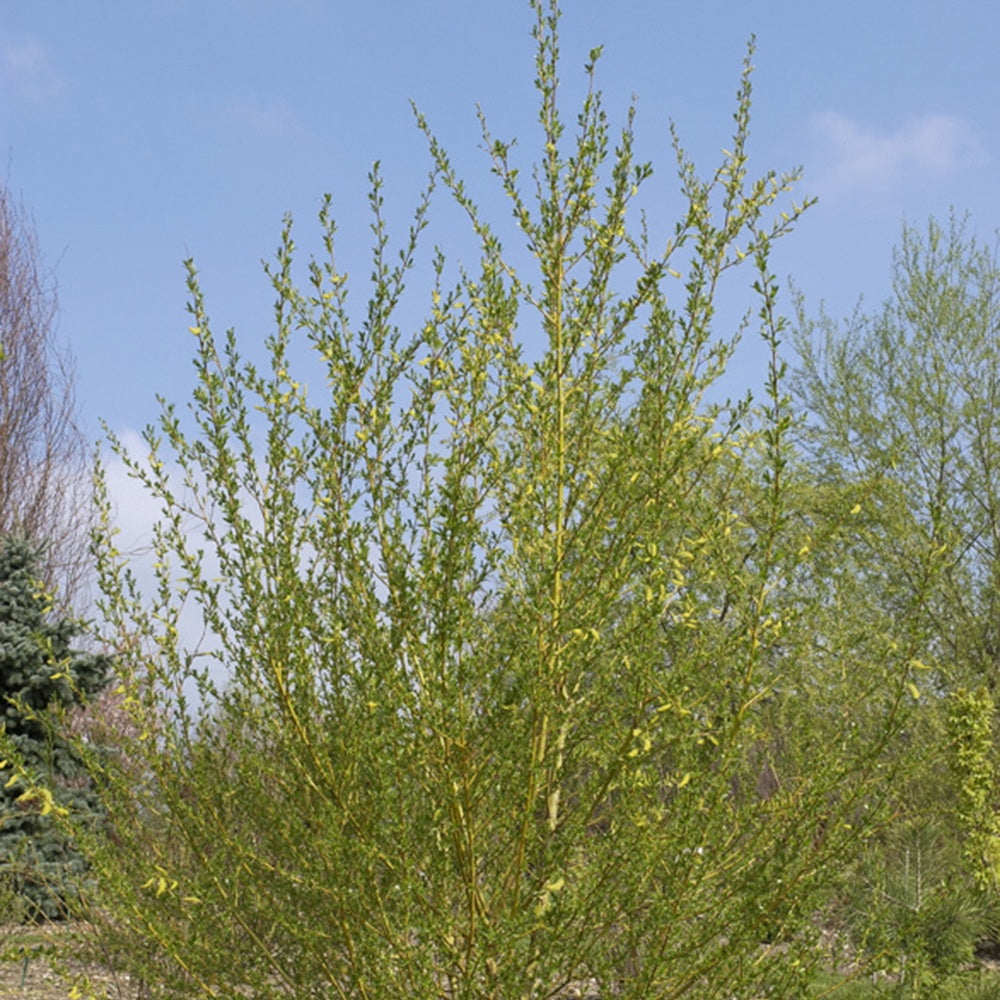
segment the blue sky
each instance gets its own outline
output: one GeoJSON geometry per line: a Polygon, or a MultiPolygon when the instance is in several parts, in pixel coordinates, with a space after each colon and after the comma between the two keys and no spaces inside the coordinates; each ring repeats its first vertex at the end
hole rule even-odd
{"type": "MultiPolygon", "coordinates": [[[[0,6],[0,138],[8,186],[33,214],[43,255],[59,281],[60,335],[76,356],[81,417],[87,436],[97,439],[101,416],[118,432],[141,427],[156,417],[155,393],[183,401],[192,385],[181,260],[195,257],[215,327],[233,326],[249,345],[267,334],[272,297],[259,265],[276,247],[283,214],[291,211],[304,249],[314,246],[321,195],[332,193],[341,234],[340,264],[360,279],[367,275],[366,175],[375,159],[382,161],[390,220],[401,233],[430,165],[424,141],[414,126],[409,101],[417,102],[476,193],[492,190],[474,111],[481,104],[498,137],[517,137],[526,151],[537,136],[533,87],[532,16],[527,0],[375,0],[353,4],[315,0],[109,0],[100,4],[43,0],[0,6]]],[[[996,181],[1000,108],[994,88],[1000,5],[959,0],[945,7],[925,0],[810,3],[799,0],[658,0],[564,0],[562,80],[569,100],[580,93],[588,49],[605,44],[597,78],[613,121],[620,122],[633,92],[638,98],[638,151],[658,168],[648,190],[667,224],[677,200],[667,123],[673,119],[688,150],[707,173],[729,139],[735,91],[748,37],[757,36],[752,156],[756,171],[804,166],[800,193],[821,198],[773,260],[780,276],[792,275],[815,308],[822,297],[835,314],[847,313],[861,293],[872,306],[887,294],[890,257],[904,218],[921,226],[930,215],[969,210],[977,234],[989,239],[1000,223],[996,181]]],[[[472,257],[462,219],[440,201],[432,240],[472,257]]]]}

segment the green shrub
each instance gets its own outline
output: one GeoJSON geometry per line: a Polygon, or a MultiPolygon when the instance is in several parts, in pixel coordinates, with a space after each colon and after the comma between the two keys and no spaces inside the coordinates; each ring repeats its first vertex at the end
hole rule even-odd
{"type": "Polygon", "coordinates": [[[891,981],[914,992],[899,995],[922,996],[973,963],[976,945],[985,937],[990,927],[990,904],[962,868],[960,850],[953,832],[945,823],[931,823],[922,817],[898,824],[870,846],[862,864],[852,873],[859,879],[851,896],[849,930],[874,967],[886,971],[891,981]]]}
{"type": "Polygon", "coordinates": [[[234,333],[215,337],[192,266],[190,276],[197,381],[189,420],[169,404],[146,438],[148,456],[115,453],[163,507],[154,542],[158,587],[143,595],[114,547],[107,493],[101,565],[104,610],[119,648],[127,716],[119,756],[93,759],[114,837],[87,839],[102,882],[96,912],[126,964],[169,996],[543,998],[586,984],[625,998],[800,995],[816,960],[814,916],[846,851],[857,851],[883,795],[883,751],[904,718],[912,653],[904,638],[877,636],[849,646],[864,662],[864,683],[844,673],[833,592],[797,586],[812,551],[834,545],[847,509],[809,525],[790,516],[796,488],[770,250],[802,210],[782,203],[795,175],[748,178],[749,60],[739,93],[731,150],[706,182],[677,145],[684,209],[675,232],[658,241],[630,222],[630,208],[652,169],[634,159],[631,111],[613,150],[599,93],[588,90],[571,140],[557,99],[558,5],[534,3],[542,143],[532,196],[522,193],[513,146],[484,131],[484,142],[532,266],[514,265],[426,125],[434,175],[467,213],[481,246],[479,263],[449,279],[440,253],[414,323],[406,287],[427,217],[430,189],[398,253],[389,241],[378,171],[371,176],[374,244],[368,301],[354,310],[336,260],[329,206],[320,214],[327,258],[310,263],[305,289],[294,281],[290,223],[269,274],[278,301],[266,368],[242,358],[234,333]],[[705,397],[732,358],[736,336],[717,335],[715,298],[720,282],[745,269],[773,365],[759,405],[709,406],[705,397]],[[182,638],[194,607],[207,639],[194,650],[182,638]]]}

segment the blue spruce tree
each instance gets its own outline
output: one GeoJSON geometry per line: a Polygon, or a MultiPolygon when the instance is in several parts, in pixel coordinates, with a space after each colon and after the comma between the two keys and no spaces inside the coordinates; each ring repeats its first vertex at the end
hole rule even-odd
{"type": "Polygon", "coordinates": [[[82,631],[75,621],[53,613],[51,598],[37,574],[39,550],[24,538],[0,538],[0,718],[8,749],[33,782],[46,793],[25,795],[26,786],[9,767],[0,774],[0,880],[23,901],[23,912],[28,919],[45,920],[65,917],[86,876],[85,860],[56,820],[59,809],[100,818],[100,804],[80,759],[55,722],[57,712],[85,705],[108,684],[111,658],[73,650],[72,645],[82,631]]]}

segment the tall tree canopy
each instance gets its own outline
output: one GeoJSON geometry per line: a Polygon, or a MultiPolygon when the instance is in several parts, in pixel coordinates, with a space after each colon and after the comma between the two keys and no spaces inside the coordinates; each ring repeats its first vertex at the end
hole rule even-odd
{"type": "Polygon", "coordinates": [[[870,601],[892,615],[915,615],[925,632],[926,654],[954,682],[986,683],[994,690],[1000,678],[1000,263],[995,250],[968,233],[968,221],[953,216],[946,225],[932,219],[924,232],[907,225],[894,255],[892,296],[871,316],[859,312],[842,324],[824,314],[812,321],[800,310],[796,344],[803,362],[795,380],[796,391],[812,421],[804,441],[824,484],[852,489],[864,510],[859,524],[866,524],[864,564],[880,578],[869,580],[870,601]],[[926,593],[929,572],[933,578],[932,592],[926,593]]]}

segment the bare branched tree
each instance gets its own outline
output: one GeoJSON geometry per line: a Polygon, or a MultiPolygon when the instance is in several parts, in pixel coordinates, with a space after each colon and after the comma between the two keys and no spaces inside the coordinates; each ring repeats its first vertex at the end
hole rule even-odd
{"type": "Polygon", "coordinates": [[[55,588],[61,608],[73,607],[82,599],[89,572],[89,541],[90,505],[86,442],[75,420],[75,396],[72,360],[56,339],[56,297],[53,276],[43,266],[33,222],[27,212],[0,186],[0,422],[0,533],[25,535],[42,549],[40,564],[47,583],[55,588]]]}

